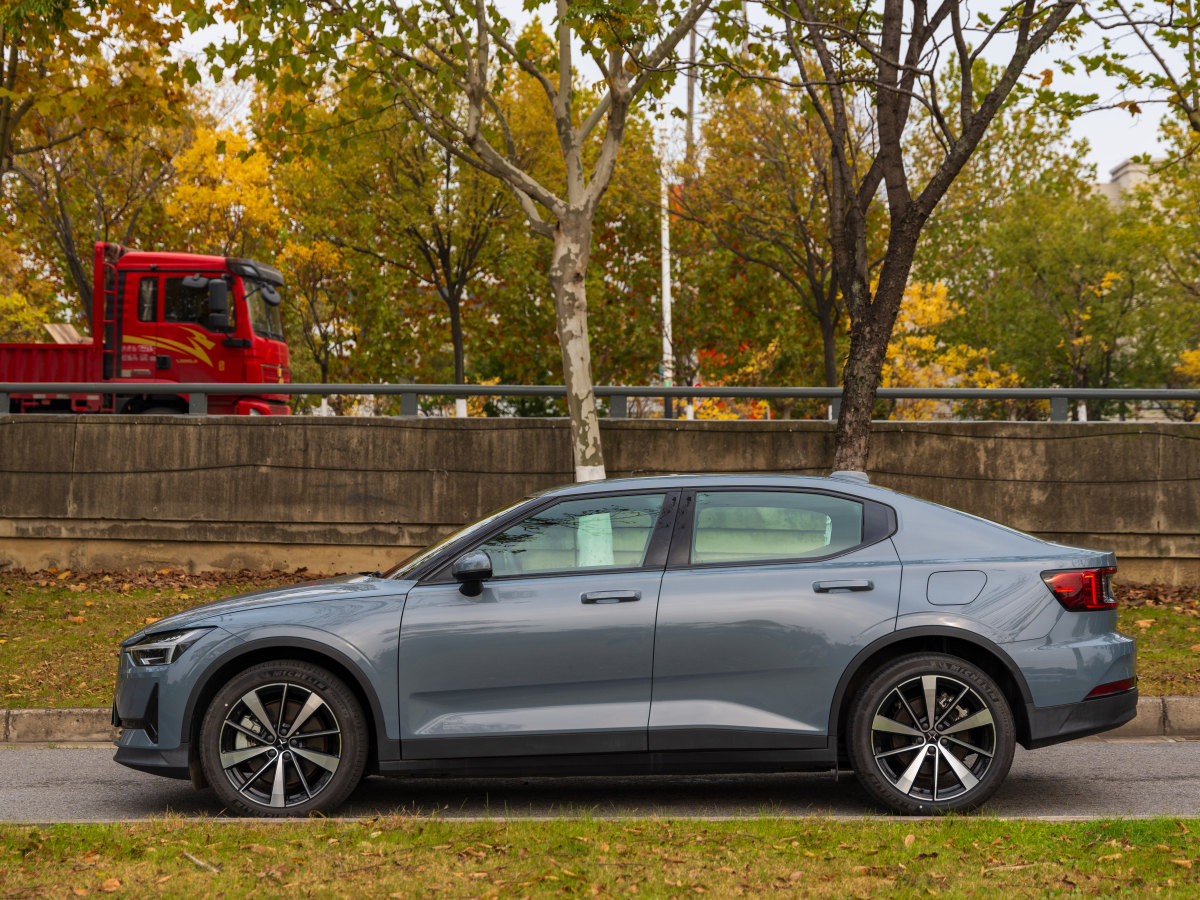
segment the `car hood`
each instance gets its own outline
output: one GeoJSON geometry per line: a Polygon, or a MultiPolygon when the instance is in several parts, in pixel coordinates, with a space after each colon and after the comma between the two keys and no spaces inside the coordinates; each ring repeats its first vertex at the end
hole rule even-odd
{"type": "Polygon", "coordinates": [[[154,622],[122,642],[125,646],[141,639],[147,634],[176,630],[201,624],[204,620],[250,609],[335,600],[383,592],[395,594],[401,583],[388,579],[382,579],[372,574],[355,574],[245,593],[182,611],[154,622]]]}

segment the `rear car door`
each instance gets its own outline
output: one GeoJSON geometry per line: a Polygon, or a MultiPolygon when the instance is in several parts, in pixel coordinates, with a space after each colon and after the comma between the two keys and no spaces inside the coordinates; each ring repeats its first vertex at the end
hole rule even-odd
{"type": "Polygon", "coordinates": [[[655,643],[654,684],[650,723],[649,750],[716,749],[797,749],[826,747],[830,706],[838,679],[859,649],[895,628],[902,568],[888,535],[895,529],[894,512],[880,504],[833,492],[753,489],[689,492],[684,497],[660,597],[655,643]]]}
{"type": "Polygon", "coordinates": [[[403,614],[399,652],[399,683],[402,753],[406,759],[636,751],[646,751],[653,659],[655,617],[677,492],[652,491],[558,499],[512,525],[503,525],[474,545],[491,556],[493,572],[478,596],[467,596],[449,576],[449,562],[409,592],[403,614]]]}

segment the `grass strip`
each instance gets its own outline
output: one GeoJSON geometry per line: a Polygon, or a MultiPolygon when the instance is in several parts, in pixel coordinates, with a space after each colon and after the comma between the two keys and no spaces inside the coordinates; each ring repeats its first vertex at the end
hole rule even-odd
{"type": "MultiPolygon", "coordinates": [[[[167,570],[151,574],[95,573],[82,576],[71,572],[0,573],[0,708],[109,706],[114,691],[117,643],[146,624],[181,610],[245,591],[309,579],[308,573],[267,572],[192,576],[167,570]]],[[[1138,638],[1140,689],[1143,696],[1200,696],[1200,588],[1167,588],[1145,585],[1117,585],[1121,630],[1138,638]]]]}
{"type": "Polygon", "coordinates": [[[637,897],[753,896],[856,897],[1001,896],[1030,897],[1131,892],[1167,897],[1195,897],[1200,890],[1200,819],[1121,820],[1068,823],[949,817],[932,821],[839,821],[824,819],[762,819],[736,822],[567,820],[548,822],[507,821],[463,823],[400,817],[348,824],[322,820],[281,824],[242,824],[168,819],[150,824],[110,825],[0,826],[0,894],[6,897],[70,898],[106,894],[117,896],[462,897],[630,896],[637,897]]]}

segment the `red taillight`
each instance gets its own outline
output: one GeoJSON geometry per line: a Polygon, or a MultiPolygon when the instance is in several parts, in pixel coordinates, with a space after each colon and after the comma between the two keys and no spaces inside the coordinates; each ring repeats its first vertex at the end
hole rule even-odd
{"type": "Polygon", "coordinates": [[[1099,685],[1093,689],[1088,693],[1087,698],[1097,697],[1112,694],[1119,693],[1133,689],[1137,680],[1133,677],[1129,678],[1120,680],[1099,685]]]}
{"type": "Polygon", "coordinates": [[[1072,611],[1105,610],[1116,608],[1116,601],[1111,589],[1110,578],[1117,568],[1108,568],[1046,572],[1042,574],[1042,579],[1064,608],[1072,611]]]}

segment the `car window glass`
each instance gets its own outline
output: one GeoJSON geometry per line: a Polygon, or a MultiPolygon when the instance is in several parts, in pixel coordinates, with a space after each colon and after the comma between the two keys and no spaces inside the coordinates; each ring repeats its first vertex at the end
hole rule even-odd
{"type": "Polygon", "coordinates": [[[481,546],[491,557],[494,577],[526,574],[539,574],[587,569],[640,567],[643,563],[652,533],[664,500],[664,494],[591,498],[561,502],[537,513],[492,538],[481,546]]]}
{"type": "Polygon", "coordinates": [[[863,509],[861,504],[844,498],[812,493],[765,491],[728,491],[724,492],[699,492],[696,496],[696,509],[691,552],[691,563],[728,563],[829,556],[852,548],[863,542],[863,509]]]}

